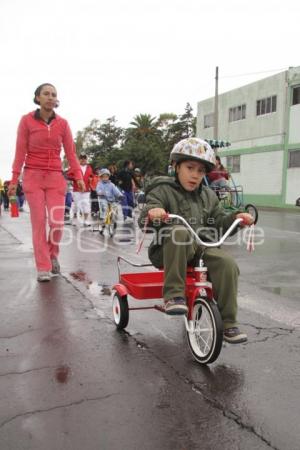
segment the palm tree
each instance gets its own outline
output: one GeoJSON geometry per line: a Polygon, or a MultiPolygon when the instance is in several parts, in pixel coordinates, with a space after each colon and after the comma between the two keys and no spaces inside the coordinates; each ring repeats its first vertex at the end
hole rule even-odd
{"type": "Polygon", "coordinates": [[[127,137],[144,138],[151,136],[159,135],[159,131],[156,125],[156,118],[151,116],[150,114],[140,114],[135,116],[133,121],[129,123],[133,127],[127,129],[127,137]]]}

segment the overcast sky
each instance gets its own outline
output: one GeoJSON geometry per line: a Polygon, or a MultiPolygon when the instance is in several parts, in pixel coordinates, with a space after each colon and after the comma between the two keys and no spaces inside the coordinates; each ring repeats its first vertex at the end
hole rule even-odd
{"type": "Polygon", "coordinates": [[[147,113],[156,116],[163,112],[183,113],[186,103],[190,102],[196,114],[197,102],[214,95],[215,66],[219,66],[219,93],[224,92],[300,64],[299,41],[299,24],[300,2],[292,0],[204,0],[53,0],[46,2],[35,0],[0,0],[0,45],[1,73],[0,96],[2,103],[0,113],[0,178],[5,179],[9,178],[15,148],[16,130],[21,116],[35,108],[32,101],[34,89],[43,82],[50,82],[56,86],[61,104],[57,112],[68,120],[74,135],[94,118],[104,121],[114,114],[120,126],[126,127],[136,114],[147,113]]]}

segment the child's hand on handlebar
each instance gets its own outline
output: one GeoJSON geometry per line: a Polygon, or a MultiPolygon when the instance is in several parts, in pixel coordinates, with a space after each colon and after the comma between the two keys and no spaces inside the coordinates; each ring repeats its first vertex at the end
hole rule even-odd
{"type": "Polygon", "coordinates": [[[162,208],[153,208],[148,211],[148,216],[151,221],[156,220],[163,220],[167,215],[166,211],[162,208]]]}
{"type": "Polygon", "coordinates": [[[244,221],[239,224],[240,228],[241,227],[249,226],[253,224],[254,222],[254,218],[248,213],[240,213],[236,214],[236,216],[237,219],[241,219],[244,221]]]}

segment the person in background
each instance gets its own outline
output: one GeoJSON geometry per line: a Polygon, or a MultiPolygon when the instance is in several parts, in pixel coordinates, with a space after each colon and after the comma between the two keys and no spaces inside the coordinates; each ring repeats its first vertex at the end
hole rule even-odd
{"type": "Polygon", "coordinates": [[[117,167],[115,163],[113,163],[108,166],[108,170],[110,171],[110,181],[116,185],[118,184],[118,171],[117,167]]]}
{"type": "Polygon", "coordinates": [[[77,189],[84,190],[84,185],[79,163],[75,151],[74,142],[68,122],[54,111],[58,104],[56,87],[49,83],[42,83],[34,92],[34,102],[39,108],[23,116],[20,121],[18,129],[15,155],[12,167],[12,178],[8,191],[8,196],[16,195],[18,180],[24,164],[23,181],[23,188],[30,211],[33,245],[38,281],[50,281],[52,275],[60,274],[60,266],[58,261],[59,245],[63,232],[65,203],[66,181],[63,175],[60,154],[63,146],[67,160],[74,173],[77,189]],[[47,236],[47,220],[49,227],[49,232],[47,236]]]}
{"type": "Polygon", "coordinates": [[[142,190],[144,187],[143,178],[141,170],[139,168],[135,168],[133,172],[133,178],[135,185],[136,190],[142,190]]]}
{"type": "Polygon", "coordinates": [[[88,219],[91,210],[90,203],[90,178],[93,174],[93,170],[91,165],[87,164],[87,154],[80,154],[79,159],[81,172],[84,183],[84,190],[80,191],[76,182],[74,178],[74,174],[72,169],[68,170],[67,174],[69,178],[73,180],[73,198],[75,206],[75,211],[73,218],[77,218],[79,214],[83,215],[83,226],[89,226],[91,225],[88,219]]]}
{"type": "Polygon", "coordinates": [[[66,225],[69,224],[71,224],[71,213],[73,198],[72,191],[73,193],[73,184],[71,180],[69,180],[66,174],[66,172],[64,172],[64,176],[66,180],[67,185],[65,197],[65,203],[64,220],[66,225]]]}
{"type": "Polygon", "coordinates": [[[115,184],[111,182],[109,178],[110,176],[110,172],[107,168],[102,168],[99,173],[99,177],[100,179],[96,187],[96,191],[99,199],[99,213],[100,221],[103,221],[105,219],[108,203],[113,203],[123,198],[123,194],[122,193],[115,184]]]}
{"type": "Polygon", "coordinates": [[[3,200],[4,210],[7,211],[9,210],[9,197],[8,193],[10,182],[11,181],[5,180],[3,186],[3,200]]]}
{"type": "Polygon", "coordinates": [[[216,162],[215,166],[212,171],[207,174],[207,178],[211,187],[223,188],[228,186],[229,174],[228,172],[222,164],[219,156],[216,156],[216,162]]]}
{"type": "Polygon", "coordinates": [[[3,183],[1,177],[0,180],[0,210],[1,212],[1,208],[3,200],[3,196],[4,188],[3,183]]]}
{"type": "Polygon", "coordinates": [[[18,207],[21,212],[23,211],[23,207],[25,199],[25,197],[23,189],[22,183],[20,180],[17,185],[16,193],[17,197],[18,207]]]}
{"type": "Polygon", "coordinates": [[[124,194],[122,202],[122,209],[124,221],[129,218],[132,218],[132,213],[134,206],[134,198],[133,193],[135,186],[133,178],[133,162],[129,160],[125,160],[123,168],[118,174],[119,186],[123,194],[124,194]]]}
{"type": "Polygon", "coordinates": [[[91,211],[91,215],[93,218],[97,218],[99,213],[99,207],[98,198],[96,190],[96,187],[99,181],[99,170],[101,169],[96,169],[90,177],[90,193],[91,211]]]}

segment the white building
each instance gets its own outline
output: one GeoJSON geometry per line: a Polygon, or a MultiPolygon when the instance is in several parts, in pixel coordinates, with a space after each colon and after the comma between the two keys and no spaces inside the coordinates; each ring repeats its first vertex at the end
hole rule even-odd
{"type": "MultiPolygon", "coordinates": [[[[222,162],[230,171],[235,183],[243,186],[245,202],[263,206],[278,206],[283,207],[294,206],[296,200],[300,195],[300,66],[299,66],[261,80],[219,95],[218,104],[218,138],[230,142],[232,146],[225,148],[219,148],[218,152],[222,162]]],[[[197,121],[197,136],[207,139],[214,139],[214,97],[198,102],[197,121]]]]}

